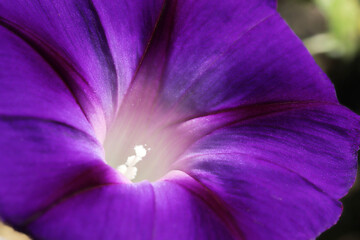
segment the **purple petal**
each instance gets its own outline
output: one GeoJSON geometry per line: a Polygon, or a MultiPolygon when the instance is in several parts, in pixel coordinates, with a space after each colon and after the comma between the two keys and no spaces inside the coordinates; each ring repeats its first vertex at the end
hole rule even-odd
{"type": "MultiPolygon", "coordinates": [[[[4,27],[0,27],[1,40],[1,58],[0,65],[1,69],[0,76],[1,77],[0,86],[1,91],[0,98],[0,114],[7,116],[17,116],[44,119],[55,121],[70,125],[90,135],[94,135],[94,131],[87,120],[84,113],[78,104],[68,86],[52,67],[30,46],[23,40],[4,27]]],[[[99,121],[99,125],[95,126],[101,128],[101,121],[99,121]]]]}
{"type": "Polygon", "coordinates": [[[146,182],[135,184],[122,184],[101,186],[80,192],[50,209],[27,227],[33,237],[40,239],[66,240],[81,239],[93,240],[98,239],[132,239],[137,240],[149,239],[166,240],[170,239],[179,240],[201,240],[234,239],[222,221],[203,201],[200,197],[196,196],[176,182],[181,182],[188,187],[199,185],[194,180],[180,174],[176,179],[161,181],[151,185],[146,182]]]}
{"type": "Polygon", "coordinates": [[[0,7],[0,15],[2,24],[11,26],[12,30],[18,34],[20,32],[28,38],[31,45],[36,45],[32,42],[39,42],[37,47],[47,59],[46,60],[56,66],[62,74],[69,73],[68,80],[71,89],[78,100],[87,113],[89,118],[94,114],[91,105],[96,104],[95,108],[100,108],[108,123],[118,107],[118,103],[128,86],[149,40],[162,6],[161,1],[96,1],[92,4],[92,1],[29,1],[17,0],[1,2],[0,7]]]}
{"type": "Polygon", "coordinates": [[[102,160],[104,154],[101,145],[95,137],[94,131],[72,94],[63,81],[38,53],[17,36],[1,26],[0,31],[1,39],[0,60],[1,76],[0,86],[1,90],[0,99],[0,154],[1,158],[0,179],[0,215],[5,221],[18,227],[52,204],[57,200],[82,188],[105,183],[117,181],[117,179],[109,175],[109,168],[102,160]]]}
{"type": "Polygon", "coordinates": [[[338,201],[347,191],[354,182],[356,174],[356,153],[358,149],[360,131],[359,130],[360,123],[357,116],[339,105],[309,104],[299,107],[295,106],[291,109],[245,118],[232,123],[227,126],[211,132],[192,146],[188,153],[178,162],[178,166],[207,187],[223,200],[236,219],[239,228],[244,234],[247,239],[280,239],[307,239],[315,237],[335,223],[341,214],[341,205],[338,201]]]}
{"type": "Polygon", "coordinates": [[[167,106],[170,110],[176,105],[180,111],[186,111],[190,114],[246,105],[269,102],[308,101],[317,101],[336,102],[336,97],[332,84],[316,64],[302,44],[277,13],[264,1],[224,1],[212,4],[207,1],[178,1],[173,14],[169,14],[173,23],[171,35],[167,48],[167,64],[164,71],[157,104],[167,106]]]}
{"type": "MultiPolygon", "coordinates": [[[[210,78],[204,80],[205,74],[217,67],[217,63],[224,60],[233,46],[245,34],[275,13],[276,0],[259,0],[247,1],[229,0],[220,2],[186,0],[184,1],[164,1],[164,6],[158,22],[155,27],[153,35],[130,89],[125,109],[119,113],[123,115],[129,112],[128,108],[140,109],[144,112],[163,107],[173,107],[178,101],[182,111],[186,107],[195,110],[204,111],[204,109],[197,109],[203,100],[199,94],[192,95],[198,102],[191,106],[187,103],[179,102],[185,100],[185,94],[190,93],[189,89],[191,85],[203,84],[200,94],[217,80],[222,80],[210,78]]],[[[217,84],[218,88],[213,90],[217,94],[222,94],[222,87],[217,84]]],[[[222,70],[220,65],[221,74],[226,77],[229,66],[222,70]]],[[[242,60],[246,59],[244,55],[242,60]]]]}
{"type": "Polygon", "coordinates": [[[133,79],[140,64],[146,54],[147,54],[148,46],[153,39],[154,32],[164,8],[165,1],[161,0],[136,0],[130,1],[124,0],[108,1],[97,0],[93,1],[105,32],[108,44],[111,51],[116,69],[118,80],[119,101],[121,101],[133,79]]]}
{"type": "Polygon", "coordinates": [[[37,219],[34,223],[30,224],[27,229],[34,238],[39,239],[65,240],[82,239],[90,240],[103,239],[132,239],[136,240],[147,239],[151,239],[153,229],[154,207],[154,201],[153,190],[150,184],[146,183],[142,183],[137,185],[118,184],[101,186],[84,190],[59,203],[37,219]]]}
{"type": "Polygon", "coordinates": [[[14,117],[0,116],[0,130],[2,134],[0,145],[3,146],[0,150],[2,166],[0,170],[0,214],[5,221],[15,226],[20,227],[60,199],[82,189],[111,182],[119,182],[119,178],[112,174],[112,169],[101,160],[102,154],[98,144],[86,134],[70,126],[47,120],[41,120],[18,116],[14,117]]]}
{"type": "MultiPolygon", "coordinates": [[[[221,215],[216,214],[212,208],[204,199],[209,198],[207,190],[193,179],[183,173],[178,173],[170,174],[169,179],[154,183],[154,188],[156,203],[156,212],[154,224],[154,239],[161,240],[173,239],[178,240],[186,239],[193,240],[210,240],[225,239],[223,240],[237,239],[242,235],[230,227],[221,215]]],[[[221,207],[221,205],[217,205],[214,207],[221,207]]]]}

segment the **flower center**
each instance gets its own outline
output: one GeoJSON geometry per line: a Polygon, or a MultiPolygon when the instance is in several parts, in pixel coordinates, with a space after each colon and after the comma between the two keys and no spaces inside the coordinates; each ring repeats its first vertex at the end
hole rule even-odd
{"type": "Polygon", "coordinates": [[[132,155],[128,157],[126,162],[123,164],[117,167],[117,170],[130,180],[133,180],[136,176],[138,168],[135,166],[138,162],[142,161],[145,156],[147,155],[147,151],[151,150],[150,149],[150,148],[145,149],[146,145],[146,143],[144,148],[144,145],[137,145],[134,147],[135,155],[132,155]]]}
{"type": "Polygon", "coordinates": [[[178,110],[165,108],[162,101],[154,99],[157,95],[153,86],[142,85],[139,79],[139,85],[134,84],[131,90],[122,103],[119,110],[110,126],[108,127],[104,144],[106,162],[124,176],[131,181],[138,182],[145,180],[153,182],[160,179],[173,169],[173,164],[186,149],[191,141],[189,135],[190,131],[179,128],[179,124],[178,120],[180,115],[178,110]]]}
{"type": "Polygon", "coordinates": [[[166,125],[158,124],[160,121],[149,121],[147,118],[146,121],[140,121],[145,118],[139,114],[133,118],[123,120],[115,123],[108,131],[104,144],[106,162],[129,180],[135,182],[139,182],[144,180],[155,181],[161,178],[172,170],[172,164],[185,149],[183,140],[187,138],[182,138],[176,129],[166,125]]]}

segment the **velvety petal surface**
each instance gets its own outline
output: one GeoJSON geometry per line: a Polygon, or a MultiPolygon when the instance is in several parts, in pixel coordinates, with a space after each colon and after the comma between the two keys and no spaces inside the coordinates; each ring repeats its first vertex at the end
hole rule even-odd
{"type": "MultiPolygon", "coordinates": [[[[291,109],[282,109],[278,106],[277,112],[271,105],[262,107],[263,114],[250,116],[243,113],[245,117],[219,129],[208,132],[206,136],[194,144],[178,163],[179,168],[184,170],[224,201],[226,206],[236,219],[239,229],[244,233],[245,239],[309,239],[314,238],[337,221],[341,212],[341,203],[337,200],[343,196],[354,182],[356,174],[356,159],[359,141],[359,118],[348,110],[338,105],[313,104],[299,105],[293,104],[291,109]],[[271,112],[266,113],[266,108],[273,108],[271,112]]],[[[232,115],[219,113],[223,117],[207,116],[209,122],[220,121],[232,115]]],[[[194,119],[194,125],[201,119],[194,119]]],[[[236,115],[241,117],[241,110],[236,115]]]]}
{"type": "Polygon", "coordinates": [[[101,239],[134,239],[138,240],[145,239],[151,239],[153,228],[154,206],[154,195],[152,187],[149,183],[142,183],[136,186],[131,184],[127,185],[106,185],[82,191],[59,203],[37,219],[36,221],[28,226],[26,230],[36,239],[42,240],[49,239],[55,240],[86,239],[90,240],[101,239]]]}
{"type": "Polygon", "coordinates": [[[149,82],[153,88],[157,88],[158,95],[153,106],[172,110],[176,109],[179,113],[188,115],[226,108],[268,102],[300,101],[298,100],[337,102],[332,84],[316,64],[301,42],[288,27],[275,10],[273,1],[254,0],[250,1],[224,1],[220,4],[216,1],[187,1],[170,1],[166,6],[155,33],[136,79],[142,87],[149,82]],[[166,64],[155,65],[154,62],[164,62],[166,58],[166,64]]]}
{"type": "Polygon", "coordinates": [[[0,122],[2,136],[0,143],[1,168],[0,173],[1,215],[3,220],[20,229],[56,201],[79,190],[105,183],[120,181],[113,170],[103,162],[104,154],[101,144],[106,132],[106,121],[110,121],[118,103],[119,93],[124,92],[139,61],[153,30],[154,25],[162,5],[148,0],[147,5],[139,1],[126,4],[122,2],[99,2],[97,7],[90,1],[1,1],[0,6],[1,41],[0,122]],[[116,25],[115,18],[123,24],[114,30],[120,35],[107,39],[105,27],[108,26],[112,37],[111,26],[116,25]],[[110,23],[102,25],[100,18],[102,8],[107,10],[109,19],[110,23]],[[125,41],[123,36],[133,36],[133,41],[125,41]],[[118,9],[112,14],[108,13],[110,9],[118,9]],[[111,50],[116,50],[118,54],[113,56],[111,50]],[[108,45],[116,41],[117,45],[108,45]],[[131,14],[136,10],[138,15],[131,14]],[[96,7],[100,9],[98,15],[96,7]]]}
{"type": "Polygon", "coordinates": [[[57,1],[32,1],[17,0],[13,1],[1,1],[0,7],[1,24],[11,26],[15,32],[22,32],[31,44],[38,49],[48,62],[52,63],[64,77],[71,90],[95,128],[108,122],[112,121],[112,117],[118,106],[118,102],[122,97],[128,86],[150,38],[162,7],[162,1],[89,1],[85,0],[57,1]],[[101,121],[93,117],[100,118],[99,114],[103,115],[101,121]]]}
{"type": "MultiPolygon", "coordinates": [[[[213,210],[211,205],[204,201],[207,197],[211,202],[213,201],[206,190],[193,179],[182,173],[176,172],[169,176],[169,180],[164,180],[153,184],[154,188],[156,204],[156,215],[154,221],[154,239],[166,240],[167,239],[189,239],[193,240],[198,239],[207,239],[211,240],[222,239],[226,240],[237,239],[241,236],[231,226],[227,226],[227,223],[221,215],[217,215],[213,210]]],[[[220,205],[215,207],[221,207],[220,205]]]]}
{"type": "MultiPolygon", "coordinates": [[[[179,128],[189,133],[191,139],[199,140],[175,166],[185,171],[221,198],[236,218],[236,224],[244,233],[245,239],[306,239],[313,238],[336,222],[341,212],[341,205],[338,201],[348,190],[355,180],[356,168],[356,154],[359,143],[359,118],[338,104],[333,86],[298,39],[272,7],[264,2],[251,1],[249,4],[229,1],[214,5],[205,1],[182,1],[173,3],[168,21],[173,21],[166,53],[160,57],[168,59],[161,76],[154,84],[160,90],[153,107],[163,107],[187,117],[179,121],[179,128]]],[[[158,56],[149,54],[148,58],[158,56]]],[[[160,21],[159,30],[163,29],[160,21]]]]}
{"type": "Polygon", "coordinates": [[[0,26],[0,70],[0,90],[0,130],[1,134],[0,143],[0,214],[2,219],[16,227],[20,227],[57,200],[75,191],[95,185],[117,181],[116,177],[108,175],[109,168],[103,161],[103,150],[89,122],[67,86],[61,78],[47,62],[30,45],[6,28],[0,26]]]}
{"type": "Polygon", "coordinates": [[[196,187],[198,183],[184,174],[175,173],[172,181],[165,180],[152,184],[145,182],[133,184],[106,185],[80,192],[70,198],[63,201],[51,209],[33,223],[28,226],[27,230],[37,239],[69,240],[74,239],[85,239],[90,240],[103,239],[166,240],[170,239],[179,240],[185,239],[196,240],[239,239],[233,237],[224,223],[200,197],[205,197],[205,195],[198,196],[194,194],[187,188],[196,187]],[[181,186],[182,182],[186,187],[181,186]]]}
{"type": "Polygon", "coordinates": [[[42,119],[48,119],[70,125],[90,135],[95,133],[81,108],[73,96],[71,91],[63,80],[45,59],[33,48],[25,41],[5,27],[0,26],[1,42],[0,54],[1,59],[0,64],[1,69],[0,94],[0,114],[8,116],[23,116],[42,119]]]}
{"type": "MultiPolygon", "coordinates": [[[[166,111],[173,108],[178,102],[182,111],[187,110],[202,111],[211,109],[199,109],[203,99],[198,95],[204,93],[202,87],[202,93],[193,95],[192,86],[201,84],[206,85],[207,90],[211,85],[216,95],[223,94],[229,95],[233,93],[223,91],[221,81],[225,79],[230,66],[225,68],[219,67],[219,75],[223,75],[222,79],[212,77],[208,78],[208,72],[219,66],[219,62],[223,62],[229,53],[239,40],[248,32],[276,13],[276,0],[259,0],[245,1],[229,0],[221,2],[215,1],[195,1],[191,0],[179,1],[164,1],[164,6],[152,38],[129,91],[129,101],[124,104],[149,111],[148,109],[165,108],[166,111]],[[191,106],[187,103],[182,102],[187,92],[198,102],[191,106]],[[213,86],[216,81],[218,86],[213,86]],[[205,81],[205,72],[207,76],[205,81]]],[[[245,81],[244,77],[240,76],[236,79],[229,79],[229,81],[245,81]]],[[[248,56],[236,54],[237,58],[245,61],[248,56]]],[[[231,65],[240,64],[236,62],[231,65]]]]}

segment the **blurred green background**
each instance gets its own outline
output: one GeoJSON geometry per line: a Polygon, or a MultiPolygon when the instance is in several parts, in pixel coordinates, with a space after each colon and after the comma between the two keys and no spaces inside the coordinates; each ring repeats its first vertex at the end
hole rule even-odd
{"type": "MultiPolygon", "coordinates": [[[[328,75],[333,82],[340,102],[354,111],[360,114],[360,0],[279,0],[278,9],[280,13],[297,35],[301,38],[320,66],[328,75]]],[[[359,176],[357,182],[346,197],[342,201],[344,205],[344,212],[338,223],[319,237],[318,240],[360,240],[360,178],[359,176]]],[[[10,228],[4,226],[0,224],[0,240],[28,240],[26,236],[15,232],[10,228]]]]}
{"type": "MultiPolygon", "coordinates": [[[[280,13],[297,35],[302,39],[306,46],[322,69],[326,72],[334,84],[336,89],[339,101],[347,107],[360,114],[360,0],[279,0],[278,9],[280,13]]],[[[344,206],[344,211],[338,223],[319,237],[318,240],[360,240],[360,174],[359,171],[357,181],[347,196],[342,199],[344,206]]]]}

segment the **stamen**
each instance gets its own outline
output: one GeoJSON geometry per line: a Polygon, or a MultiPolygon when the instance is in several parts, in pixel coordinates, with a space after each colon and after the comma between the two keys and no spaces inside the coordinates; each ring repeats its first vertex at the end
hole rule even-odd
{"type": "Polygon", "coordinates": [[[126,163],[121,165],[117,167],[117,170],[130,180],[133,180],[136,176],[138,168],[134,166],[139,162],[147,155],[147,151],[151,149],[150,148],[146,149],[143,145],[136,145],[134,148],[135,151],[135,155],[129,156],[127,159],[126,163]]]}

